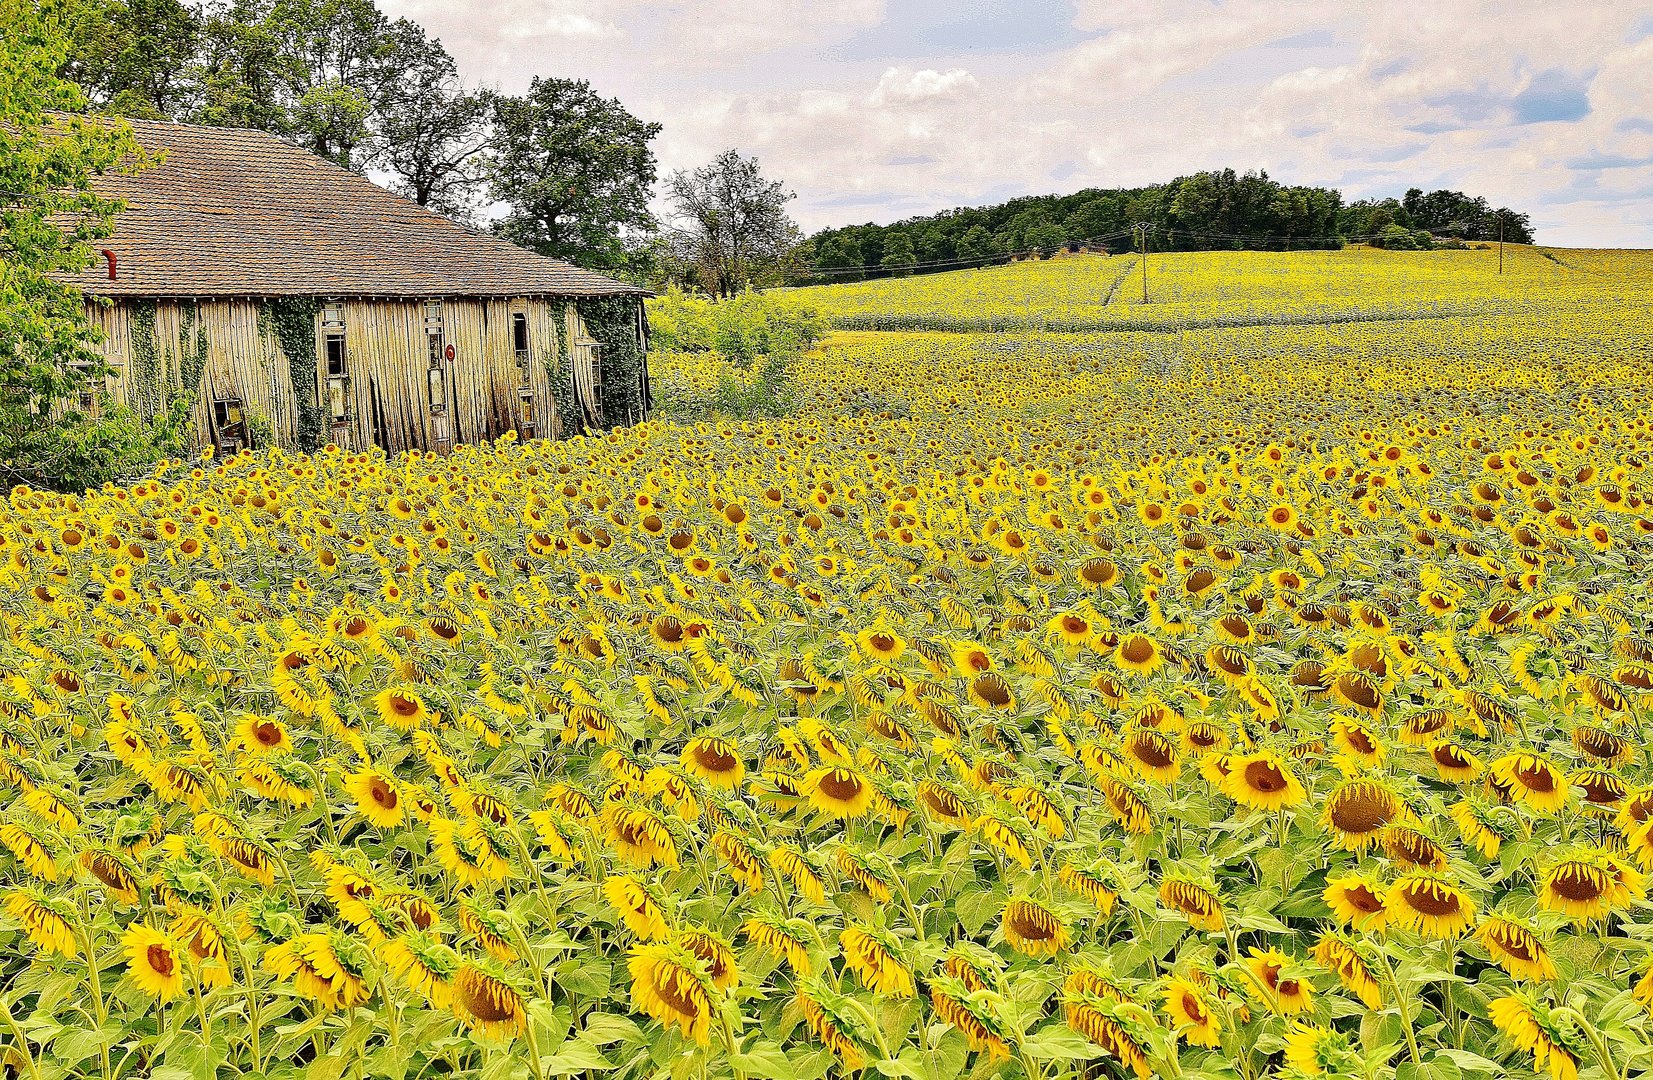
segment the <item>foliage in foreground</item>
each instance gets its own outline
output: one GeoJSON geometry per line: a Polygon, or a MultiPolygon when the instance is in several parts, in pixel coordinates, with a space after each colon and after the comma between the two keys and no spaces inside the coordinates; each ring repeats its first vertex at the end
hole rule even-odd
{"type": "Polygon", "coordinates": [[[123,123],[68,116],[85,106],[79,90],[56,74],[64,59],[63,4],[0,0],[0,25],[6,26],[6,47],[0,51],[0,101],[5,103],[6,124],[0,126],[0,295],[0,484],[24,483],[76,490],[146,471],[158,458],[179,448],[181,427],[175,416],[151,427],[123,408],[101,417],[75,405],[84,393],[89,405],[101,395],[107,367],[97,347],[96,331],[86,319],[82,295],[59,278],[84,270],[94,259],[94,242],[111,234],[117,203],[96,196],[90,181],[99,172],[140,168],[148,163],[123,123]]]}
{"type": "Polygon", "coordinates": [[[797,360],[798,415],[775,422],[644,426],[594,439],[459,449],[450,458],[253,454],[82,497],[16,490],[0,510],[0,1025],[6,1061],[38,1075],[812,1077],[1301,1076],[1631,1076],[1649,1068],[1653,776],[1642,746],[1653,679],[1646,274],[1601,272],[1525,296],[1519,314],[1427,321],[1083,335],[844,335],[797,360]],[[907,417],[846,416],[845,404],[868,390],[910,401],[907,417]]]}

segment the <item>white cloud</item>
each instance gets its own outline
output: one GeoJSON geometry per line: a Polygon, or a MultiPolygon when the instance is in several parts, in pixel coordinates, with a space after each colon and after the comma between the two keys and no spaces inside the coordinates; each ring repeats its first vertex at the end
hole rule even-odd
{"type": "Polygon", "coordinates": [[[1506,0],[1406,0],[1381,6],[1317,0],[1079,0],[1074,23],[1085,39],[1044,51],[964,50],[953,33],[929,55],[911,41],[876,49],[886,0],[782,0],[760,5],[744,0],[381,0],[393,14],[412,14],[445,39],[467,76],[518,89],[534,74],[582,76],[666,129],[657,146],[663,171],[700,164],[726,146],[754,154],[800,195],[794,211],[806,228],[899,217],[1020,194],[1142,184],[1209,167],[1266,168],[1279,180],[1341,186],[1349,195],[1396,194],[1409,185],[1458,187],[1531,212],[1547,242],[1599,243],[1616,227],[1616,243],[1653,244],[1653,30],[1642,6],[1622,0],[1506,0]],[[1518,109],[1516,97],[1534,86],[1557,99],[1518,109]],[[1545,121],[1551,107],[1576,119],[1545,121]]]}
{"type": "Polygon", "coordinates": [[[961,68],[954,68],[943,72],[932,69],[917,70],[892,67],[885,70],[871,96],[871,104],[878,105],[895,102],[917,102],[936,98],[955,97],[978,88],[978,82],[970,72],[961,68]]]}

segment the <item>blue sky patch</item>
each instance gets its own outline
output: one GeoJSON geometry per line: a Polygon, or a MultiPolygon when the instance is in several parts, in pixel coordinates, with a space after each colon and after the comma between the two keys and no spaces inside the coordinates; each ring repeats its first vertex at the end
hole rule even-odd
{"type": "Polygon", "coordinates": [[[1578,120],[1588,115],[1590,109],[1587,92],[1592,76],[1575,76],[1563,71],[1553,69],[1536,75],[1527,88],[1515,96],[1511,103],[1515,123],[1522,124],[1578,120]]]}
{"type": "Polygon", "coordinates": [[[859,32],[830,51],[845,60],[890,61],[906,60],[931,62],[938,57],[951,57],[984,52],[1042,53],[1075,44],[1088,37],[1074,27],[1075,9],[1070,0],[1018,0],[1014,4],[991,0],[890,0],[883,23],[859,32]]]}

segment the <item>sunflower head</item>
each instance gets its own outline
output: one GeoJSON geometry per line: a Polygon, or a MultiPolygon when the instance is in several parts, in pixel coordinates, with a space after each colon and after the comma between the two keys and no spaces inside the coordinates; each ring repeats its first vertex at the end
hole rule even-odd
{"type": "Polygon", "coordinates": [[[183,951],[170,934],[141,921],[130,924],[122,936],[122,947],[133,983],[145,993],[167,1001],[184,991],[184,968],[183,951]]]}
{"type": "Polygon", "coordinates": [[[1476,909],[1475,901],[1467,893],[1445,878],[1429,871],[1415,871],[1402,876],[1392,884],[1385,897],[1389,925],[1411,930],[1429,938],[1450,939],[1459,937],[1473,925],[1476,909]]]}
{"type": "Polygon", "coordinates": [[[525,1030],[527,996],[503,971],[491,963],[465,963],[454,976],[451,985],[451,1005],[454,1013],[467,1028],[490,1039],[509,1040],[525,1030]]]}
{"type": "Polygon", "coordinates": [[[632,978],[631,995],[634,1007],[659,1021],[664,1027],[676,1027],[684,1037],[702,1046],[709,1045],[711,1016],[718,993],[707,970],[706,962],[694,951],[680,943],[659,942],[634,946],[628,958],[628,968],[632,978]]]}
{"type": "Polygon", "coordinates": [[[1299,805],[1307,798],[1306,792],[1290,767],[1275,751],[1265,749],[1239,756],[1230,761],[1224,792],[1240,804],[1251,809],[1273,812],[1299,805]]]}
{"type": "Polygon", "coordinates": [[[1029,897],[1014,897],[1007,902],[1001,913],[1001,931],[1007,943],[1018,952],[1031,956],[1055,955],[1065,949],[1071,938],[1067,928],[1059,916],[1039,902],[1029,897]]]}

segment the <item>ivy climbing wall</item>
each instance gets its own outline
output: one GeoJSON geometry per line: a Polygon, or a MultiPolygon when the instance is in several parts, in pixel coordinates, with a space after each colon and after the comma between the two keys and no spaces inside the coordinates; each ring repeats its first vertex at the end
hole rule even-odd
{"type": "MultiPolygon", "coordinates": [[[[188,400],[192,405],[198,445],[213,443],[211,402],[216,398],[238,397],[246,414],[276,441],[292,446],[297,424],[292,375],[257,300],[137,300],[109,306],[90,305],[87,313],[105,329],[104,350],[116,372],[111,390],[147,420],[166,411],[175,400],[188,400]]],[[[309,354],[313,366],[314,332],[309,335],[309,354]]]]}
{"type": "Polygon", "coordinates": [[[605,424],[610,427],[630,425],[644,419],[644,376],[645,354],[639,336],[639,301],[633,296],[581,300],[575,305],[588,333],[601,343],[602,405],[605,424]]]}

